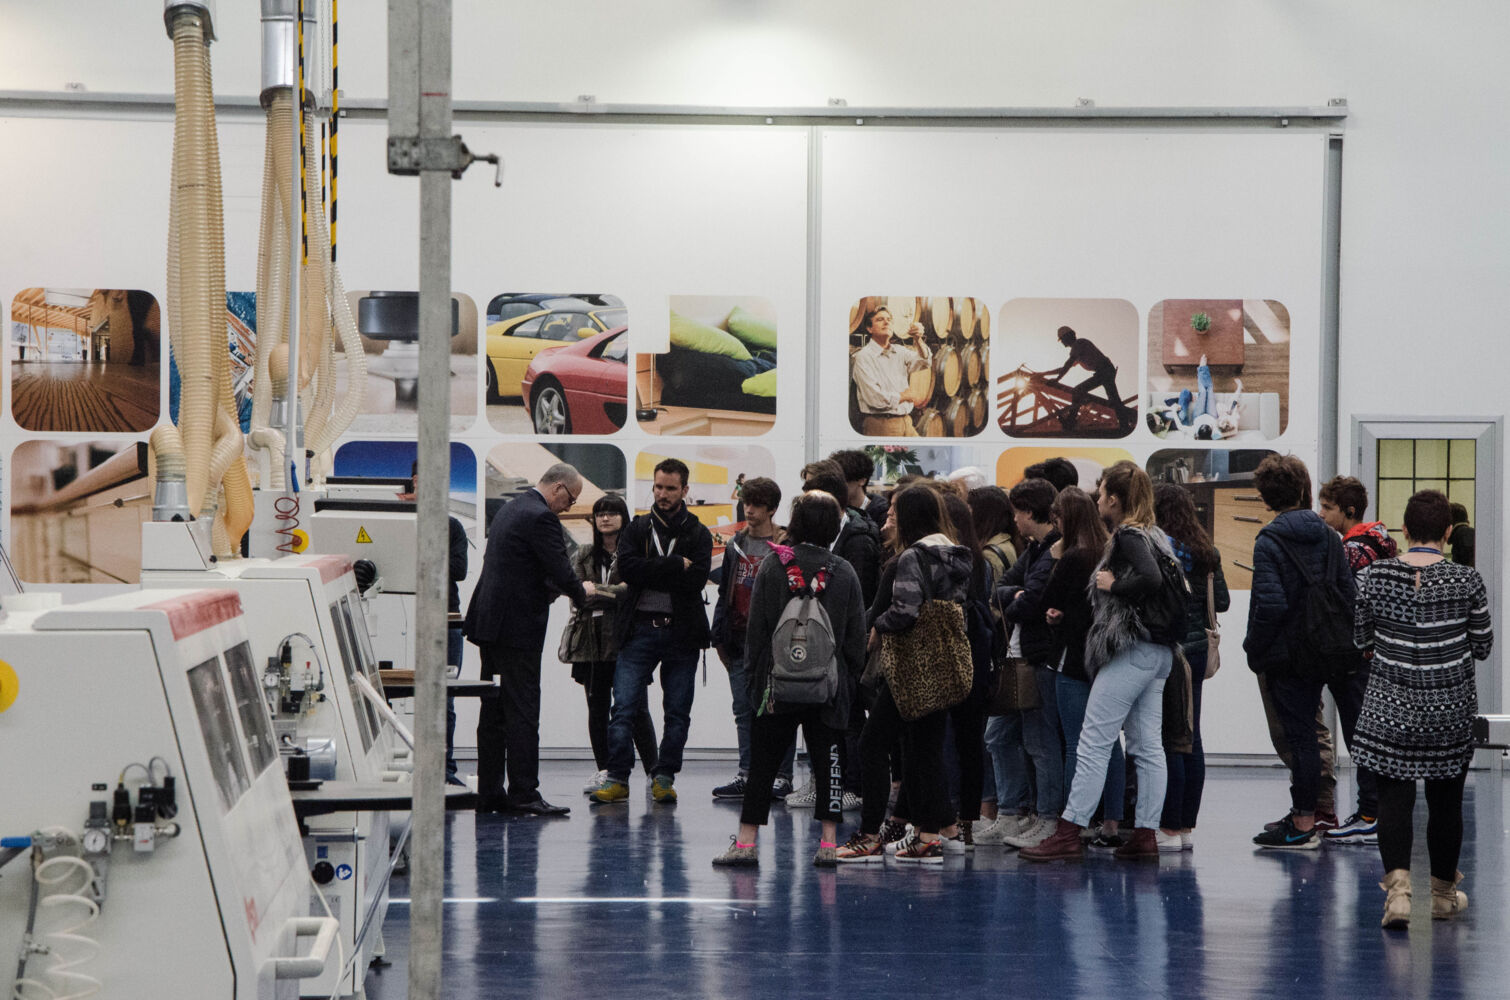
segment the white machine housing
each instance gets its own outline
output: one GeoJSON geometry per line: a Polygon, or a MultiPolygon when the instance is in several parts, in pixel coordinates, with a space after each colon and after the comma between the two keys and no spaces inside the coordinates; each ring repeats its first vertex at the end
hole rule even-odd
{"type": "MultiPolygon", "coordinates": [[[[9,611],[0,616],[0,651],[17,678],[14,703],[0,717],[5,770],[0,836],[23,836],[55,826],[82,832],[91,801],[107,798],[124,766],[161,757],[177,781],[179,837],[160,840],[150,853],[137,853],[128,843],[114,843],[99,918],[78,933],[99,941],[99,953],[76,969],[104,983],[104,996],[174,996],[236,1000],[281,1000],[299,995],[297,974],[310,975],[314,960],[297,956],[298,936],[310,932],[308,875],[290,796],[263,703],[239,600],[231,590],[205,589],[190,593],[145,590],[39,611],[9,611]]],[[[26,926],[31,871],[19,858],[0,871],[0,949],[13,956],[26,926]]],[[[27,976],[41,975],[49,956],[33,956],[27,976]]],[[[141,771],[132,768],[127,787],[142,785],[141,771]]],[[[317,964],[335,966],[333,948],[317,964]]]]}
{"type": "MultiPolygon", "coordinates": [[[[324,675],[324,697],[296,720],[295,743],[331,738],[336,748],[334,780],[366,783],[392,781],[407,784],[412,776],[412,752],[359,689],[355,679],[359,673],[379,692],[382,687],[350,558],[334,555],[294,555],[273,559],[224,560],[199,571],[154,569],[148,532],[144,537],[143,583],[152,586],[229,588],[240,596],[260,677],[286,638],[299,632],[311,639],[319,659],[307,673],[324,675]]],[[[340,984],[340,995],[357,995],[370,960],[382,944],[380,929],[387,910],[390,832],[407,816],[381,810],[310,817],[305,845],[310,870],[325,862],[336,875],[321,886],[341,925],[341,943],[348,956],[357,949],[363,954],[340,984]],[[364,935],[361,930],[370,912],[371,926],[364,935]]],[[[320,978],[305,984],[306,995],[327,996],[336,988],[336,971],[330,969],[320,978]]],[[[302,675],[310,651],[303,639],[295,639],[296,669],[302,675]]],[[[171,525],[144,525],[144,529],[179,527],[171,525]]]]}

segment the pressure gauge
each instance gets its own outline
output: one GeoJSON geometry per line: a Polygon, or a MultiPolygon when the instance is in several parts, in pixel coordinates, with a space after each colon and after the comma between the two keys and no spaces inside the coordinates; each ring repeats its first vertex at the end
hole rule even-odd
{"type": "Polygon", "coordinates": [[[108,830],[98,827],[93,827],[85,830],[82,839],[83,847],[86,853],[97,854],[107,853],[111,843],[111,835],[108,830]]]}

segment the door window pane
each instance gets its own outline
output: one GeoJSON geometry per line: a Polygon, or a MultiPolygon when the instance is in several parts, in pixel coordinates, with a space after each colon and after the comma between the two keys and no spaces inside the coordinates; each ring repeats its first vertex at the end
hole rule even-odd
{"type": "Polygon", "coordinates": [[[1406,478],[1414,476],[1414,446],[1411,440],[1385,439],[1379,441],[1378,454],[1378,470],[1381,478],[1406,478]]]}
{"type": "Polygon", "coordinates": [[[1445,478],[1447,474],[1448,442],[1444,440],[1417,440],[1415,444],[1415,475],[1424,478],[1445,478]]]}

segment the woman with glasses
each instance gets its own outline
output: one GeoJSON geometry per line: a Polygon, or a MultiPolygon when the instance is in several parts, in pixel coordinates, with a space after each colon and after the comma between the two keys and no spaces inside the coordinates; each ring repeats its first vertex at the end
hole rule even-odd
{"type": "MultiPolygon", "coordinates": [[[[561,653],[562,660],[572,664],[571,677],[584,687],[588,710],[588,729],[597,772],[584,788],[586,794],[606,779],[607,735],[617,648],[614,638],[615,603],[626,588],[619,578],[615,556],[620,535],[630,517],[627,503],[621,496],[606,494],[593,503],[593,543],[578,548],[571,562],[578,578],[595,584],[596,594],[584,608],[575,611],[561,653]]],[[[647,774],[657,761],[657,739],[648,706],[634,720],[634,743],[647,774]]]]}

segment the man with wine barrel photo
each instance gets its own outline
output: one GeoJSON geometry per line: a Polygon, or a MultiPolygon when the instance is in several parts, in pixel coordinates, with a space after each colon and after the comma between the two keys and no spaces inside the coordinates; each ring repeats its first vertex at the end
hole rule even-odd
{"type": "Polygon", "coordinates": [[[911,418],[915,408],[926,406],[932,394],[931,372],[923,386],[913,384],[913,375],[928,372],[932,353],[924,341],[922,323],[912,322],[901,342],[892,335],[892,310],[881,304],[866,312],[860,325],[870,339],[852,356],[851,371],[862,421],[861,432],[867,436],[906,437],[919,436],[911,418]]]}

